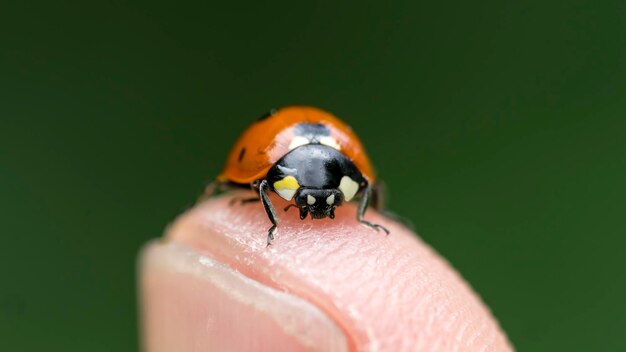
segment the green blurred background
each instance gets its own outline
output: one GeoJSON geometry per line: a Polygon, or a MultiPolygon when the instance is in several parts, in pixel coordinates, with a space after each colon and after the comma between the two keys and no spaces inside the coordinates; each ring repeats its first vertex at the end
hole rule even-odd
{"type": "Polygon", "coordinates": [[[206,182],[218,172],[234,139],[248,124],[270,108],[291,104],[311,104],[326,108],[349,122],[362,137],[380,174],[387,181],[391,209],[411,219],[422,237],[453,263],[483,297],[519,351],[626,351],[626,279],[624,202],[626,171],[626,4],[622,1],[535,1],[432,2],[401,1],[385,4],[321,2],[180,3],[161,2],[127,5],[117,2],[4,2],[0,7],[0,216],[3,234],[0,249],[0,351],[136,351],[137,345],[135,258],[141,244],[161,234],[168,222],[192,204],[206,182]]]}

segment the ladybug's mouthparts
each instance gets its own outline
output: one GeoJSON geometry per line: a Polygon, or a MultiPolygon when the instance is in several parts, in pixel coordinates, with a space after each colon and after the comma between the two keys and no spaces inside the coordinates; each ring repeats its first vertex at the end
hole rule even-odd
{"type": "Polygon", "coordinates": [[[309,212],[312,219],[322,219],[328,217],[332,219],[334,219],[335,215],[334,212],[334,208],[330,208],[332,209],[321,211],[311,211],[309,212]]]}

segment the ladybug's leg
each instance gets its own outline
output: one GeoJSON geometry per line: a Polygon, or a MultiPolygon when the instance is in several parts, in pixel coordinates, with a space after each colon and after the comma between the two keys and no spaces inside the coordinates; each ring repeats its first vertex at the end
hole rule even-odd
{"type": "Polygon", "coordinates": [[[385,207],[386,195],[386,186],[384,182],[378,181],[372,186],[371,207],[378,211],[382,211],[385,207]]]}
{"type": "MultiPolygon", "coordinates": [[[[236,196],[231,199],[229,203],[230,206],[235,205],[233,204],[239,203],[239,205],[243,205],[254,202],[260,201],[260,198],[258,196],[252,197],[246,197],[236,196]]],[[[259,180],[252,182],[249,185],[251,191],[257,193],[259,192],[259,180]]]]}
{"type": "Polygon", "coordinates": [[[273,225],[268,231],[267,243],[268,247],[274,239],[274,234],[275,236],[278,223],[278,219],[275,212],[274,208],[271,202],[267,193],[269,188],[267,180],[262,180],[259,186],[259,194],[260,198],[263,202],[264,208],[269,218],[273,225]]]}
{"type": "Polygon", "coordinates": [[[203,192],[198,199],[196,203],[200,203],[216,195],[221,193],[229,188],[229,183],[217,180],[214,180],[206,186],[203,192]]]}
{"type": "Polygon", "coordinates": [[[372,198],[371,202],[373,208],[380,212],[385,216],[390,219],[401,223],[405,226],[414,231],[414,226],[412,222],[408,219],[400,216],[393,212],[385,208],[386,202],[385,194],[386,196],[386,190],[385,183],[378,181],[372,188],[372,198]]]}
{"type": "Polygon", "coordinates": [[[239,205],[244,205],[246,204],[260,201],[261,200],[257,197],[234,197],[229,201],[229,205],[234,205],[237,203],[239,203],[239,205]]]}
{"type": "Polygon", "coordinates": [[[389,232],[384,226],[377,224],[372,223],[363,219],[366,210],[369,202],[372,191],[371,187],[368,183],[363,190],[363,193],[358,206],[357,213],[357,219],[360,223],[377,231],[382,230],[387,234],[389,234],[389,232]]]}

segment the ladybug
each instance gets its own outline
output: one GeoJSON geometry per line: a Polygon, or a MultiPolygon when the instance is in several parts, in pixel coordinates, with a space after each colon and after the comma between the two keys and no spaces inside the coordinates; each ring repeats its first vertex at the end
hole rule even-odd
{"type": "Polygon", "coordinates": [[[275,209],[267,193],[274,192],[287,201],[294,201],[285,210],[295,207],[299,209],[300,219],[304,220],[309,214],[312,219],[335,218],[335,208],[354,199],[359,199],[356,217],[360,223],[377,231],[389,232],[385,227],[367,221],[363,218],[371,197],[376,209],[380,209],[381,187],[376,187],[374,171],[359,139],[349,126],[328,112],[309,106],[291,106],[271,111],[249,126],[235,143],[229,155],[224,169],[206,189],[202,199],[207,198],[220,191],[237,188],[252,188],[259,197],[235,200],[243,203],[261,201],[272,225],[268,231],[267,244],[270,245],[276,234],[278,222],[275,209]]]}

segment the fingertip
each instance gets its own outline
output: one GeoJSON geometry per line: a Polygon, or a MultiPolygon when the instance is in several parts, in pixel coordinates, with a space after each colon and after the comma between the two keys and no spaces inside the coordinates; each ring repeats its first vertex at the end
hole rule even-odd
{"type": "MultiPolygon", "coordinates": [[[[253,204],[228,206],[229,197],[219,197],[199,205],[176,221],[166,236],[170,242],[233,271],[264,288],[295,297],[319,311],[335,328],[326,331],[350,350],[441,351],[453,350],[474,351],[512,351],[506,337],[486,307],[450,265],[406,228],[371,211],[366,214],[366,219],[387,228],[391,234],[373,230],[357,222],[353,203],[339,208],[335,219],[305,220],[280,212],[277,234],[271,245],[267,245],[267,231],[271,224],[261,206],[253,204]]],[[[213,306],[219,300],[181,292],[197,285],[172,285],[169,295],[193,295],[186,299],[203,309],[207,317],[228,321],[232,330],[241,330],[240,339],[247,339],[252,332],[241,319],[230,320],[227,305],[213,306]]],[[[206,331],[194,335],[194,339],[219,338],[206,331]]],[[[239,296],[241,288],[235,286],[229,293],[239,296]]],[[[144,285],[146,292],[164,288],[144,285]]],[[[157,320],[160,315],[149,314],[149,320],[157,320]]],[[[280,199],[275,199],[279,210],[283,204],[280,199]]],[[[282,305],[282,300],[275,300],[276,305],[282,305]]]]}
{"type": "Polygon", "coordinates": [[[154,241],[143,249],[140,262],[142,275],[141,291],[144,350],[152,352],[197,351],[347,351],[347,344],[345,336],[333,321],[316,307],[298,297],[261,284],[210,258],[174,242],[165,243],[154,241]]]}

